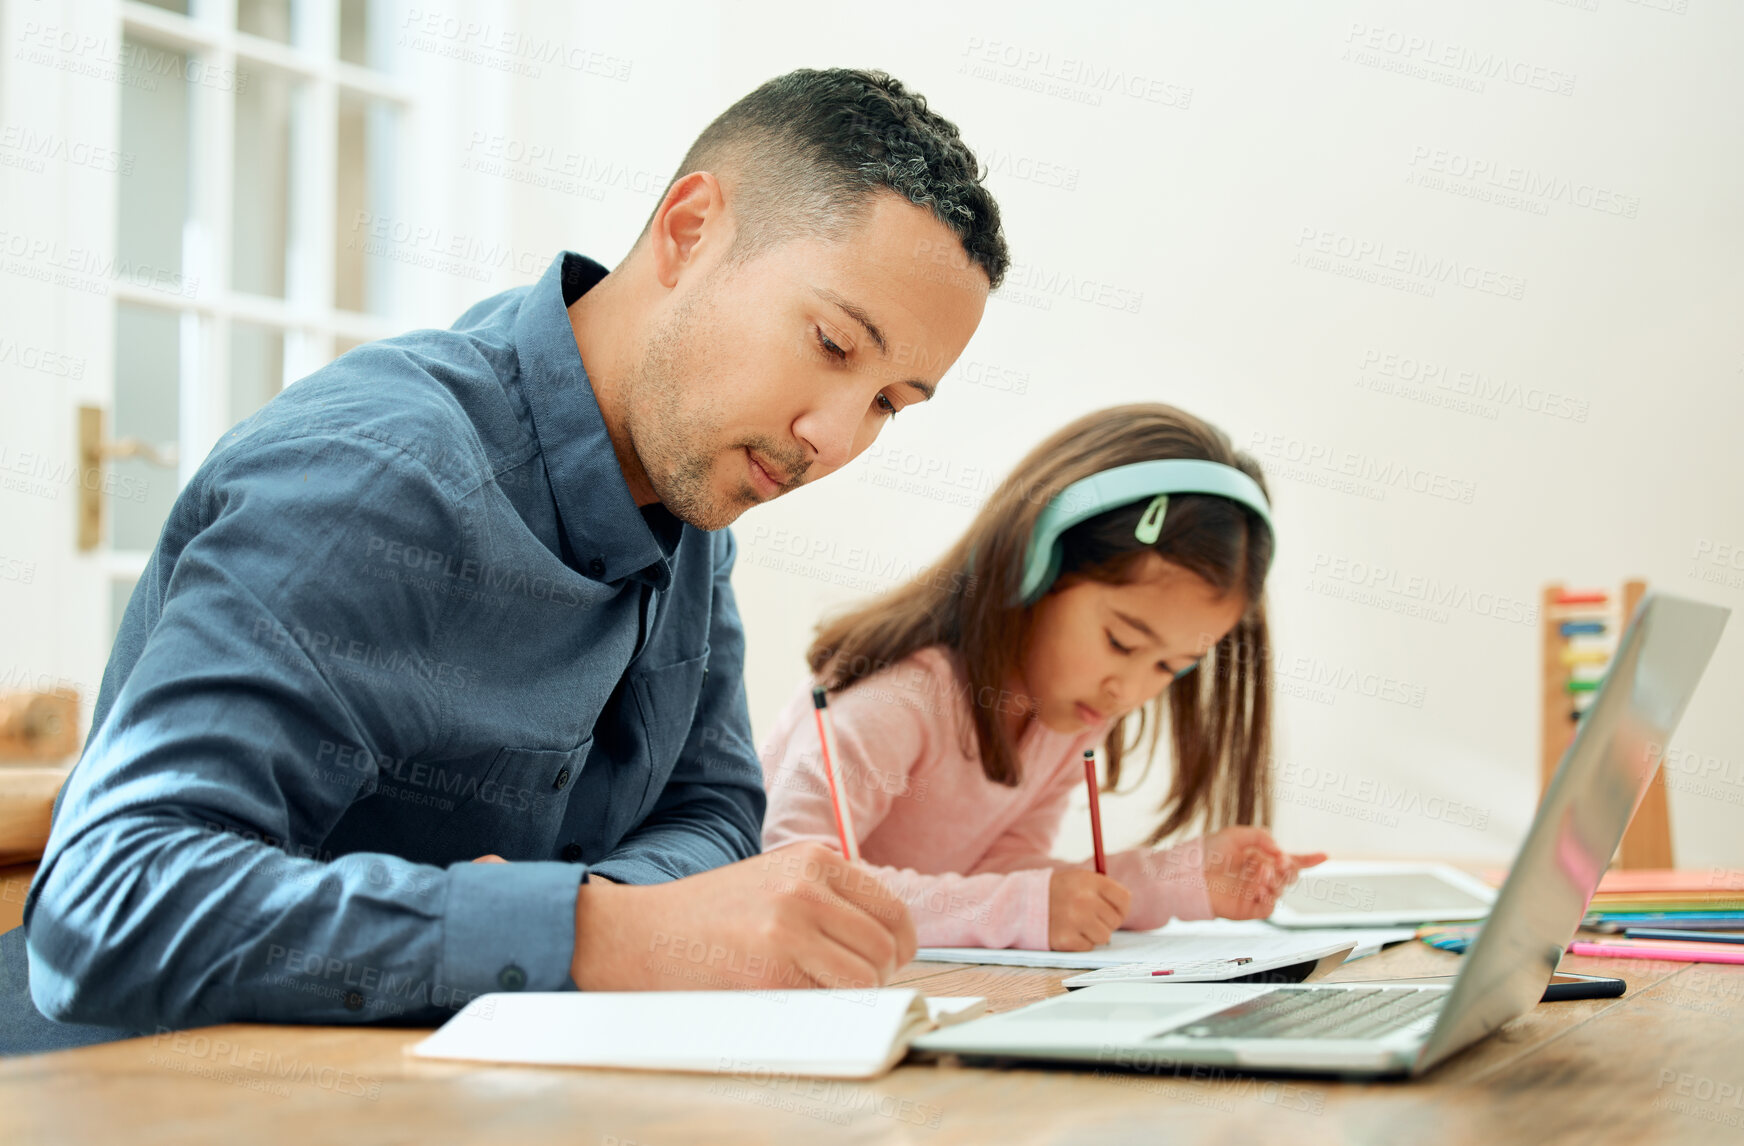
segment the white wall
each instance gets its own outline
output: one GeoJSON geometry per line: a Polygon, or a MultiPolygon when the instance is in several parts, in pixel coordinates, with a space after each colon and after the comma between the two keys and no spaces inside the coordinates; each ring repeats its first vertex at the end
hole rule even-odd
{"type": "MultiPolygon", "coordinates": [[[[1423,698],[1418,708],[1302,680],[1281,701],[1279,830],[1289,846],[1359,853],[1429,853],[1505,859],[1522,835],[1536,797],[1538,627],[1477,612],[1497,597],[1532,605],[1546,579],[1612,586],[1628,575],[1725,605],[1744,604],[1743,500],[1734,436],[1743,404],[1744,83],[1731,56],[1744,37],[1744,11],[1722,0],[1492,0],[1488,4],[1263,3],[984,5],[896,2],[848,9],[768,0],[658,5],[434,2],[400,6],[393,17],[425,105],[408,127],[405,216],[472,253],[423,267],[406,260],[406,322],[441,325],[491,290],[532,280],[564,246],[612,263],[625,252],[688,143],[713,115],[763,79],[800,65],[882,66],[928,96],[990,164],[1018,265],[935,403],[900,417],[874,449],[842,474],[742,518],[737,586],[751,642],[747,672],[753,722],[762,733],[800,678],[802,650],[818,617],[935,558],[1020,453],[1068,417],[1122,400],[1164,399],[1215,420],[1268,465],[1282,538],[1271,594],[1281,669],[1389,681],[1423,698]],[[1327,595],[1353,561],[1449,586],[1467,602],[1431,619],[1327,595]],[[1388,355],[1445,367],[1442,387],[1380,374],[1388,355]],[[1462,410],[1454,384],[1474,372],[1507,398],[1462,410]],[[1451,281],[1408,272],[1378,283],[1373,262],[1459,267],[1451,281]],[[1326,484],[1342,466],[1371,474],[1354,493],[1326,484]]],[[[1671,807],[1682,865],[1744,864],[1743,654],[1737,634],[1726,638],[1677,738],[1671,807]]],[[[1142,792],[1105,806],[1114,843],[1141,836],[1165,778],[1160,767],[1142,792]]],[[[1086,832],[1075,815],[1060,846],[1081,852],[1086,832]]]]}
{"type": "MultiPolygon", "coordinates": [[[[991,164],[1018,266],[937,401],[898,420],[849,471],[741,519],[737,586],[750,637],[748,693],[760,733],[792,692],[815,619],[891,579],[852,563],[857,549],[886,569],[925,564],[941,551],[1010,463],[1054,425],[1094,407],[1140,398],[1172,401],[1212,419],[1261,454],[1275,491],[1282,543],[1271,590],[1281,668],[1297,688],[1281,698],[1279,831],[1292,847],[1507,858],[1525,829],[1537,794],[1538,626],[1520,621],[1547,579],[1613,586],[1629,575],[1721,604],[1744,605],[1744,572],[1711,559],[1744,539],[1737,432],[1743,383],[1744,83],[1730,57],[1744,37],[1744,10],[1713,0],[1530,2],[1448,5],[1360,3],[969,5],[890,3],[847,10],[765,2],[692,6],[696,19],[597,3],[580,20],[588,44],[634,63],[628,83],[578,82],[579,105],[547,120],[605,158],[664,174],[709,117],[761,80],[799,65],[880,66],[926,94],[991,164]],[[1377,565],[1454,590],[1460,603],[1433,618],[1330,596],[1347,562],[1377,565]],[[1452,279],[1400,274],[1406,289],[1333,272],[1381,269],[1336,253],[1358,243],[1405,267],[1458,263],[1452,279]],[[1395,680],[1420,708],[1310,682],[1324,672],[1395,680]],[[1373,474],[1391,465],[1406,480],[1347,492],[1321,484],[1345,466],[1373,474]],[[1439,386],[1380,373],[1388,355],[1444,367],[1439,386]],[[1477,411],[1457,405],[1472,373],[1506,394],[1477,411]],[[1098,88],[1112,70],[1139,95],[1098,88]],[[932,475],[885,487],[912,468],[932,475]]],[[[1744,717],[1732,701],[1744,684],[1744,643],[1728,635],[1675,743],[1671,808],[1681,864],[1744,864],[1744,717]]],[[[525,231],[614,260],[638,231],[649,202],[614,190],[600,203],[533,194],[519,201],[525,231]]],[[[1143,793],[1114,801],[1107,814],[1117,840],[1142,835],[1165,776],[1159,767],[1143,793]]],[[[1076,816],[1060,846],[1085,847],[1076,816]]]]}

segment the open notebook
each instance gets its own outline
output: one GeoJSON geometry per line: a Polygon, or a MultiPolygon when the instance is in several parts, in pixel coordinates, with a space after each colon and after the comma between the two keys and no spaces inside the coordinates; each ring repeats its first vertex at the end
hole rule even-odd
{"type": "Polygon", "coordinates": [[[1294,966],[1314,975],[1339,964],[1320,965],[1333,952],[1345,951],[1345,958],[1356,958],[1376,951],[1386,943],[1407,940],[1416,934],[1413,927],[1353,929],[1339,928],[1287,931],[1261,921],[1218,920],[1172,921],[1165,927],[1149,932],[1118,931],[1102,946],[1083,952],[1041,951],[1027,949],[921,948],[915,960],[1091,970],[1130,964],[1148,964],[1162,967],[1194,964],[1192,971],[1175,975],[1169,982],[1221,981],[1294,966]],[[1212,969],[1220,962],[1224,970],[1212,969]]]}
{"type": "Polygon", "coordinates": [[[751,1072],[856,1079],[881,1075],[905,1055],[910,1039],[924,1032],[986,1013],[982,997],[927,998],[911,988],[827,990],[494,993],[478,997],[426,1039],[405,1049],[407,1054],[427,1058],[522,1064],[580,1066],[733,1074],[751,1072]]]}

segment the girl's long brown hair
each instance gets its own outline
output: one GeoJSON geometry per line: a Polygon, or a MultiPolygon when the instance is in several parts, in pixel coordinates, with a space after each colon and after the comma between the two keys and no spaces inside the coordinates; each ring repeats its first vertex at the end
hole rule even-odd
{"type": "MultiPolygon", "coordinates": [[[[967,679],[966,697],[985,775],[1013,787],[1021,780],[1015,747],[1000,718],[1007,686],[1019,677],[1030,610],[1018,598],[1026,552],[1038,516],[1050,500],[1075,481],[1126,464],[1159,459],[1202,459],[1235,466],[1264,486],[1263,474],[1254,459],[1234,449],[1224,434],[1191,415],[1161,403],[1118,406],[1081,417],[1039,444],[994,491],[968,530],[927,573],[821,625],[806,657],[815,678],[836,692],[930,645],[944,645],[954,653],[967,679]]],[[[1203,818],[1208,831],[1233,824],[1266,824],[1270,817],[1269,768],[1271,707],[1270,652],[1263,591],[1274,539],[1256,513],[1216,495],[1171,495],[1160,535],[1152,546],[1139,543],[1133,533],[1149,499],[1098,515],[1067,530],[1060,539],[1061,567],[1050,593],[1075,580],[1127,583],[1144,552],[1152,552],[1198,575],[1222,592],[1238,591],[1249,604],[1240,622],[1218,641],[1196,670],[1174,682],[1149,707],[1114,722],[1105,743],[1108,789],[1117,786],[1125,754],[1148,741],[1147,762],[1154,757],[1166,703],[1176,769],[1152,844],[1203,818]]]]}

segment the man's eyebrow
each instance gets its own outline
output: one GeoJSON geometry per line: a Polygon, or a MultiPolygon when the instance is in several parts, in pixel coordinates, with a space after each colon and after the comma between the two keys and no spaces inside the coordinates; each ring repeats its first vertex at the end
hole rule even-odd
{"type": "Polygon", "coordinates": [[[814,294],[836,306],[860,323],[878,348],[880,355],[885,357],[888,349],[886,340],[881,330],[872,320],[865,310],[831,291],[824,288],[813,287],[814,294]]]}
{"type": "Polygon", "coordinates": [[[1160,638],[1140,619],[1128,615],[1115,609],[1114,614],[1121,620],[1139,631],[1151,640],[1160,643],[1160,638]]]}

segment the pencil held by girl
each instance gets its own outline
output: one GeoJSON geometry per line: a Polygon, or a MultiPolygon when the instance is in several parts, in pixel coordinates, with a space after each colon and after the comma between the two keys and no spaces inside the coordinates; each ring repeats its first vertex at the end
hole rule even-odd
{"type": "Polygon", "coordinates": [[[826,688],[833,724],[836,797],[847,804],[861,859],[910,905],[921,945],[1084,950],[1107,941],[1116,928],[1150,929],[1176,918],[1263,918],[1298,870],[1326,857],[1286,854],[1268,834],[1271,695],[1264,584],[1274,545],[1260,467],[1211,426],[1168,405],[1136,403],[1087,415],[1042,442],[998,488],[963,535],[928,574],[822,625],[807,654],[812,677],[785,708],[762,751],[767,791],[766,849],[807,838],[841,846],[811,698],[814,684],[826,688]],[[1100,746],[1106,763],[1103,790],[1114,790],[1135,753],[1151,759],[1166,727],[1173,768],[1171,786],[1146,845],[1106,855],[1107,874],[1049,856],[1073,791],[1084,782],[1083,753],[1100,746]],[[1197,826],[1209,833],[1172,846],[1156,845],[1197,826]]]}

